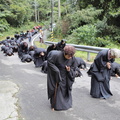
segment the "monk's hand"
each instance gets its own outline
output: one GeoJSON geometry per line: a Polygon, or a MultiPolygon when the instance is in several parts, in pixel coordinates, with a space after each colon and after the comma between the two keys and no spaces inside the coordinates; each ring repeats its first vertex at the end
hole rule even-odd
{"type": "Polygon", "coordinates": [[[107,63],[106,65],[109,70],[111,67],[111,63],[107,62],[107,63]]]}
{"type": "Polygon", "coordinates": [[[116,74],[115,75],[118,79],[119,76],[116,74]]]}
{"type": "Polygon", "coordinates": [[[41,52],[40,55],[43,56],[44,56],[44,52],[41,52]]]}
{"type": "Polygon", "coordinates": [[[66,70],[69,71],[70,71],[70,66],[66,66],[66,70]]]}

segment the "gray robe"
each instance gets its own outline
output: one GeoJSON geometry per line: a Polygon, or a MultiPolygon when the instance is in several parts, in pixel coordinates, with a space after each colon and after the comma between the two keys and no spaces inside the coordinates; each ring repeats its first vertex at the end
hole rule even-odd
{"type": "Polygon", "coordinates": [[[90,94],[92,97],[99,98],[105,98],[105,99],[111,96],[112,94],[110,90],[110,88],[109,83],[111,74],[111,70],[106,67],[106,63],[109,62],[111,63],[115,60],[113,59],[108,59],[108,50],[103,50],[99,52],[95,59],[93,64],[92,65],[91,81],[91,87],[90,94]]]}
{"type": "Polygon", "coordinates": [[[51,51],[48,55],[48,66],[47,71],[48,69],[47,76],[47,85],[48,95],[48,99],[50,99],[51,107],[55,109],[56,110],[66,110],[72,107],[72,98],[71,93],[72,89],[72,85],[74,81],[75,77],[76,60],[75,57],[73,57],[70,59],[69,60],[65,59],[64,55],[62,51],[58,51],[55,50],[51,51]],[[71,68],[70,72],[66,71],[65,65],[66,67],[66,65],[71,67],[71,68]]]}

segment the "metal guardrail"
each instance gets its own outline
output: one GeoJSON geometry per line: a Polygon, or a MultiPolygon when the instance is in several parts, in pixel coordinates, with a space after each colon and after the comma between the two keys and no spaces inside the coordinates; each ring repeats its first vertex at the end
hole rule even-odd
{"type": "MultiPolygon", "coordinates": [[[[104,49],[108,49],[109,48],[96,47],[90,46],[78,45],[72,44],[68,44],[66,45],[71,45],[75,47],[76,50],[81,51],[87,52],[87,60],[90,61],[90,53],[96,53],[96,54],[100,51],[104,49]]],[[[45,44],[49,45],[54,43],[54,44],[58,43],[56,42],[45,41],[45,44]]]]}

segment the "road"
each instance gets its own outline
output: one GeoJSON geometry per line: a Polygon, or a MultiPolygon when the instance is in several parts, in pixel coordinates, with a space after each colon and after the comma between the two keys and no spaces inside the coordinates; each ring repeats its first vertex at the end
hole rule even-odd
{"type": "Polygon", "coordinates": [[[111,90],[113,94],[113,96],[106,100],[102,99],[97,99],[93,98],[89,95],[90,87],[90,77],[87,76],[87,70],[82,70],[83,76],[82,78],[79,77],[75,79],[72,92],[73,102],[73,106],[71,109],[64,111],[52,111],[50,108],[49,100],[47,98],[47,75],[43,73],[42,73],[40,68],[35,68],[34,64],[33,62],[27,63],[22,63],[18,57],[17,53],[16,52],[14,56],[8,57],[10,56],[4,56],[2,52],[0,52],[0,81],[8,82],[9,81],[15,83],[19,88],[19,89],[18,93],[14,96],[18,98],[17,105],[16,105],[19,116],[19,120],[119,120],[120,118],[120,79],[118,78],[113,77],[110,82],[111,90]]]}

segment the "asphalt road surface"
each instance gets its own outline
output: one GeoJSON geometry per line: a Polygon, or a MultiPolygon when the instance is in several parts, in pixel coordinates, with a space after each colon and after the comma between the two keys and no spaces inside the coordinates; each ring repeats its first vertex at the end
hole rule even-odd
{"type": "Polygon", "coordinates": [[[52,111],[50,107],[49,101],[47,98],[47,75],[43,73],[42,73],[40,68],[35,68],[34,64],[33,62],[27,63],[22,63],[18,57],[17,53],[16,52],[14,56],[8,57],[10,56],[4,56],[4,55],[0,50],[0,81],[10,81],[16,83],[19,88],[19,92],[15,95],[18,99],[17,105],[18,109],[19,116],[19,120],[120,120],[120,79],[118,78],[112,78],[110,83],[111,89],[113,96],[106,100],[104,99],[96,99],[91,97],[89,93],[90,91],[90,77],[87,76],[87,70],[82,70],[83,76],[82,78],[79,77],[75,79],[75,83],[74,83],[72,92],[73,100],[73,106],[71,109],[64,111],[52,111]]]}

